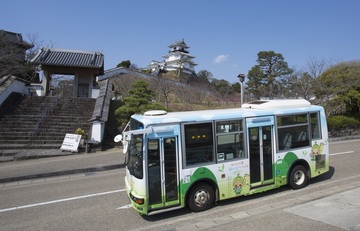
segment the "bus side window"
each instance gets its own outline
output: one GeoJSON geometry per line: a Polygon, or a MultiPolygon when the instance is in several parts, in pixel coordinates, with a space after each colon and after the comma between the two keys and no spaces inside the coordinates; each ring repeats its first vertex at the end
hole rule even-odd
{"type": "Polygon", "coordinates": [[[309,121],[309,117],[307,113],[302,113],[300,114],[293,114],[283,115],[277,116],[277,123],[278,145],[278,151],[303,147],[310,146],[309,128],[310,124],[309,121]]]}
{"type": "Polygon", "coordinates": [[[192,165],[204,163],[212,163],[214,159],[213,131],[213,126],[211,122],[203,123],[188,124],[184,125],[185,135],[186,165],[192,165]]]}
{"type": "Polygon", "coordinates": [[[310,113],[311,129],[312,135],[312,139],[321,139],[320,128],[318,112],[314,112],[316,113],[310,113]]]}
{"type": "Polygon", "coordinates": [[[243,121],[239,119],[234,120],[218,121],[216,123],[216,130],[217,160],[220,161],[229,160],[237,158],[245,158],[246,156],[244,149],[244,140],[243,121]]]}
{"type": "Polygon", "coordinates": [[[296,136],[294,141],[293,148],[304,147],[305,147],[310,145],[308,135],[308,131],[307,133],[308,126],[301,126],[297,127],[295,134],[296,136]]]}
{"type": "MultiPolygon", "coordinates": [[[[245,156],[243,141],[243,133],[234,133],[230,134],[225,134],[217,135],[217,153],[219,154],[224,153],[224,158],[221,160],[226,160],[236,158],[244,158],[245,156]]],[[[219,157],[218,160],[220,160],[219,157]]]]}

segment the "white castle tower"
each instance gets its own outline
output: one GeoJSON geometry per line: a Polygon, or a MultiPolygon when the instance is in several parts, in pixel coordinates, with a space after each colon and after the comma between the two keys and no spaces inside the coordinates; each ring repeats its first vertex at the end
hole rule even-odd
{"type": "Polygon", "coordinates": [[[194,56],[190,55],[188,50],[190,47],[186,45],[186,44],[183,39],[181,41],[177,41],[167,47],[171,48],[170,49],[167,55],[162,56],[165,60],[161,62],[157,61],[152,61],[148,66],[151,70],[153,72],[158,72],[159,70],[170,71],[175,71],[180,70],[184,73],[189,74],[195,73],[195,69],[194,68],[197,64],[193,62],[194,56]]]}

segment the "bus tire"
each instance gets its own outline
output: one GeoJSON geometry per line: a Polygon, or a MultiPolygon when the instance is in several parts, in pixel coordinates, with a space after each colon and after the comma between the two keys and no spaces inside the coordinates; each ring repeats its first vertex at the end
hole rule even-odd
{"type": "Polygon", "coordinates": [[[188,197],[188,205],[190,209],[194,212],[198,212],[206,210],[212,207],[212,206],[214,202],[214,192],[213,188],[209,185],[205,183],[199,183],[194,186],[191,190],[188,197]]]}
{"type": "Polygon", "coordinates": [[[296,165],[292,170],[290,174],[289,183],[290,186],[295,190],[303,188],[307,186],[308,182],[308,171],[304,166],[300,165],[296,165]]]}

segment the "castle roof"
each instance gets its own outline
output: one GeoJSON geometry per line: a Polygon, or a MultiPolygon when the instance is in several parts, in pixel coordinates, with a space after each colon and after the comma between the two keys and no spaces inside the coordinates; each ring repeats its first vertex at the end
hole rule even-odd
{"type": "Polygon", "coordinates": [[[188,47],[184,41],[184,39],[183,39],[179,41],[176,41],[172,44],[167,47],[172,48],[178,46],[182,47],[186,49],[190,48],[189,45],[188,47]]]}
{"type": "Polygon", "coordinates": [[[175,51],[173,52],[169,52],[167,55],[161,56],[166,59],[172,56],[179,56],[183,57],[185,56],[190,59],[196,58],[195,57],[187,53],[186,53],[179,51],[175,51]]]}

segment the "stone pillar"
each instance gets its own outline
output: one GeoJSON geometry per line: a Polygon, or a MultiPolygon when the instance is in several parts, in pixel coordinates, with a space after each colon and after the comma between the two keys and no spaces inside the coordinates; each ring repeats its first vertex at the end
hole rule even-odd
{"type": "Polygon", "coordinates": [[[51,74],[50,72],[46,71],[44,71],[42,82],[41,86],[42,84],[41,96],[47,96],[49,94],[50,90],[51,74]]]}
{"type": "Polygon", "coordinates": [[[79,78],[78,74],[75,74],[74,76],[73,91],[73,97],[76,98],[78,97],[78,90],[79,78]]]}

